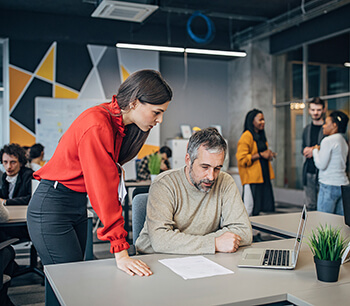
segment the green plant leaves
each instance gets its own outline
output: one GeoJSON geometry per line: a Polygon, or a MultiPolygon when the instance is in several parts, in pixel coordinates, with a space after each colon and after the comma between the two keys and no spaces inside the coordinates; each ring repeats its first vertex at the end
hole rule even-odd
{"type": "Polygon", "coordinates": [[[326,224],[325,227],[321,225],[316,228],[316,232],[312,229],[312,233],[309,238],[308,244],[314,256],[319,259],[322,260],[336,261],[336,260],[340,259],[348,243],[348,241],[344,239],[341,235],[340,229],[336,229],[331,227],[326,224]]]}
{"type": "Polygon", "coordinates": [[[150,174],[159,174],[160,172],[161,161],[162,159],[161,155],[156,152],[157,153],[150,154],[148,157],[148,169],[149,167],[150,174]]]}

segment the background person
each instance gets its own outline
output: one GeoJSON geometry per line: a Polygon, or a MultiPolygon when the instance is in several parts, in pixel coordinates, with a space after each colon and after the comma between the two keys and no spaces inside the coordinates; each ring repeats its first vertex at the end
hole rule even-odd
{"type": "Polygon", "coordinates": [[[243,201],[249,215],[258,215],[260,211],[267,212],[271,212],[275,210],[275,204],[271,181],[274,177],[274,173],[270,161],[277,155],[269,149],[264,130],[265,122],[262,111],[254,109],[247,113],[245,120],[243,133],[238,142],[236,156],[238,163],[239,173],[243,188],[243,201]]]}
{"type": "Polygon", "coordinates": [[[30,166],[34,172],[40,169],[43,163],[44,153],[44,146],[38,142],[31,147],[29,152],[30,162],[30,166]]]}
{"type": "MultiPolygon", "coordinates": [[[[148,166],[149,164],[149,155],[147,155],[139,161],[136,163],[138,163],[137,168],[137,180],[150,180],[151,178],[151,174],[148,166]]],[[[170,164],[168,159],[172,157],[172,152],[170,148],[166,146],[162,146],[158,152],[161,156],[161,160],[160,171],[162,172],[170,169],[170,164]]]]}
{"type": "Polygon", "coordinates": [[[318,177],[318,170],[315,165],[312,151],[315,145],[319,145],[323,137],[323,131],[322,126],[324,123],[324,115],[326,110],[324,101],[317,97],[312,100],[309,104],[308,108],[310,116],[311,116],[312,122],[305,127],[303,131],[302,142],[302,153],[305,158],[305,161],[303,167],[303,181],[306,204],[308,210],[312,211],[317,209],[317,204],[318,182],[317,175],[318,177]]]}
{"type": "Polygon", "coordinates": [[[2,184],[0,190],[0,200],[3,204],[10,205],[28,205],[31,197],[31,184],[33,177],[32,178],[33,171],[25,166],[27,162],[23,148],[17,144],[10,144],[6,145],[0,150],[1,162],[5,170],[2,176],[2,184]]]}
{"type": "Polygon", "coordinates": [[[341,185],[346,185],[350,183],[346,174],[346,164],[348,152],[348,144],[341,134],[345,133],[349,119],[347,115],[340,111],[334,111],[327,117],[323,126],[323,133],[326,137],[321,142],[320,146],[315,146],[313,150],[313,156],[316,167],[319,169],[319,178],[320,188],[317,203],[317,210],[319,211],[343,215],[343,206],[341,190],[341,185]]]}
{"type": "Polygon", "coordinates": [[[169,104],[172,97],[172,91],[159,72],[152,70],[141,70],[129,76],[120,86],[117,94],[110,103],[104,103],[84,111],[72,124],[62,137],[52,158],[40,169],[34,175],[36,179],[41,180],[29,205],[27,218],[30,235],[44,265],[77,261],[83,260],[86,242],[87,228],[86,204],[88,195],[94,209],[104,226],[98,230],[98,237],[102,240],[109,240],[111,244],[111,253],[115,254],[117,266],[130,275],[152,275],[150,268],[144,262],[129,257],[127,251],[129,245],[126,240],[127,233],[124,229],[124,220],[122,214],[121,196],[118,192],[118,187],[122,178],[121,165],[135,157],[144,143],[151,129],[163,120],[163,115],[169,104]]]}
{"type": "Polygon", "coordinates": [[[236,252],[240,246],[250,244],[252,239],[252,231],[249,219],[236,185],[233,179],[229,174],[220,171],[224,162],[227,146],[225,141],[215,128],[208,128],[197,132],[190,137],[185,158],[186,165],[181,168],[164,172],[156,177],[151,186],[147,206],[146,222],[136,242],[136,250],[142,253],[151,253],[155,252],[177,254],[213,254],[217,252],[236,252]]]}

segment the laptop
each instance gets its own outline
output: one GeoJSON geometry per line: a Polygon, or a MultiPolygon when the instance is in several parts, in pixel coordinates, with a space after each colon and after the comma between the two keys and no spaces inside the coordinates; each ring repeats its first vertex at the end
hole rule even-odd
{"type": "Polygon", "coordinates": [[[304,205],[301,215],[298,230],[293,249],[283,249],[261,248],[249,248],[244,250],[238,266],[239,267],[266,268],[271,269],[295,269],[299,253],[306,224],[307,215],[306,206],[304,205]]]}

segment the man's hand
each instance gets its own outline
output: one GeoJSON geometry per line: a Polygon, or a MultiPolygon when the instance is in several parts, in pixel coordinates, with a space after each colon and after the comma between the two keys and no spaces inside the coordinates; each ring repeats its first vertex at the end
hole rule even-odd
{"type": "Polygon", "coordinates": [[[240,236],[230,232],[225,232],[225,233],[215,239],[215,251],[218,252],[232,253],[237,251],[239,247],[241,239],[241,237],[240,236]]]}
{"type": "Polygon", "coordinates": [[[312,152],[314,148],[315,147],[305,147],[303,151],[303,155],[307,158],[311,158],[313,157],[312,152]]]}
{"type": "Polygon", "coordinates": [[[148,265],[143,262],[140,260],[130,258],[127,252],[127,250],[124,250],[118,253],[115,253],[116,263],[117,263],[117,267],[121,270],[132,276],[136,274],[140,276],[149,276],[153,274],[148,265]]]}

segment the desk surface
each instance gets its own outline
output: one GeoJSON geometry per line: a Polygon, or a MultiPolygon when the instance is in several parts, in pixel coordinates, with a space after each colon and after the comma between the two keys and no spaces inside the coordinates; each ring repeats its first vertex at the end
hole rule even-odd
{"type": "Polygon", "coordinates": [[[26,218],[28,205],[15,205],[11,206],[10,204],[10,206],[6,206],[9,212],[9,220],[5,223],[26,223],[26,218]]]}
{"type": "MultiPolygon", "coordinates": [[[[344,304],[348,303],[348,293],[350,289],[350,263],[341,266],[339,281],[335,283],[324,283],[317,280],[312,254],[306,243],[303,243],[296,269],[287,271],[246,268],[238,268],[237,264],[242,252],[243,248],[234,254],[228,254],[204,255],[209,259],[235,272],[234,274],[191,280],[185,280],[160,263],[159,259],[178,257],[183,255],[175,255],[157,254],[138,256],[150,266],[155,275],[148,277],[131,277],[116,268],[114,259],[45,266],[45,274],[60,303],[64,305],[110,305],[114,304],[123,305],[210,305],[231,304],[250,305],[256,303],[270,303],[287,299],[287,296],[292,298],[296,304],[301,305],[315,304],[319,305],[344,304]],[[304,299],[307,303],[303,303],[299,300],[304,299]]],[[[256,243],[251,247],[292,247],[294,239],[256,243]]]]}
{"type": "MultiPolygon", "coordinates": [[[[265,230],[271,232],[269,233],[282,234],[291,237],[296,237],[297,232],[300,219],[300,213],[274,214],[265,215],[250,217],[251,225],[252,223],[253,228],[264,231],[265,230]]],[[[315,211],[310,211],[308,214],[305,232],[306,236],[310,234],[312,230],[314,230],[321,224],[323,225],[328,224],[341,229],[344,236],[350,236],[350,227],[345,224],[343,216],[332,214],[315,211]]]]}

